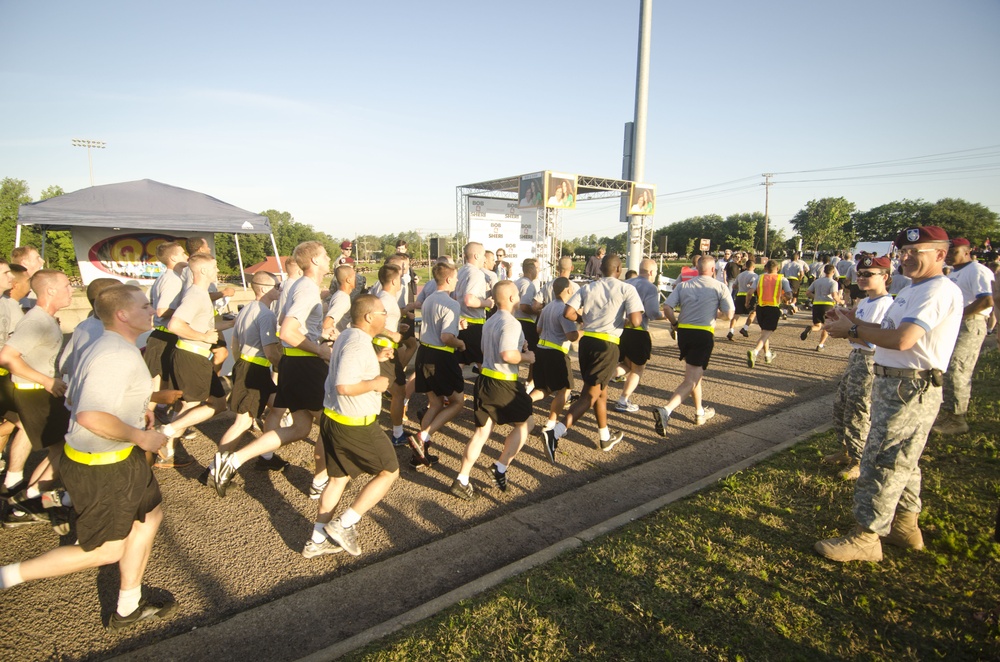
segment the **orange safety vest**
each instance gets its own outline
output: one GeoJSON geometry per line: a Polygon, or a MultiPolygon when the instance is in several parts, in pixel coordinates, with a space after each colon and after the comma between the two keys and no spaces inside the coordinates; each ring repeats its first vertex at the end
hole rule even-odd
{"type": "Polygon", "coordinates": [[[783,276],[780,274],[764,274],[758,279],[757,292],[757,306],[764,306],[779,307],[781,296],[783,290],[781,283],[783,276]]]}
{"type": "Polygon", "coordinates": [[[693,267],[682,267],[680,272],[679,279],[681,282],[685,282],[699,275],[698,269],[693,267]]]}

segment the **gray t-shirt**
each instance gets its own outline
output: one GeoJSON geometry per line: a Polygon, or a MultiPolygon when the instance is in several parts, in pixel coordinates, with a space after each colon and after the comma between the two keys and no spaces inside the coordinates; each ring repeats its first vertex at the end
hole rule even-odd
{"type": "Polygon", "coordinates": [[[415,300],[417,308],[422,308],[422,306],[427,297],[437,291],[437,283],[433,278],[428,281],[417,295],[415,300]]]}
{"type": "Polygon", "coordinates": [[[519,306],[526,305],[530,307],[535,300],[538,289],[537,283],[523,276],[515,282],[520,295],[520,299],[514,315],[515,319],[534,322],[537,321],[537,314],[526,312],[519,306]]]}
{"type": "Polygon", "coordinates": [[[846,277],[854,261],[844,259],[840,259],[835,264],[838,275],[842,278],[846,277]]]}
{"type": "Polygon", "coordinates": [[[540,339],[559,345],[568,350],[571,343],[566,339],[566,334],[578,331],[575,323],[565,318],[564,314],[566,305],[561,299],[548,303],[539,315],[538,326],[540,330],[539,335],[540,339]]]}
{"type": "Polygon", "coordinates": [[[277,301],[272,303],[272,309],[275,313],[276,317],[280,317],[281,311],[283,310],[292,284],[302,276],[297,276],[295,277],[287,277],[280,285],[280,292],[277,301]]]}
{"type": "Polygon", "coordinates": [[[351,324],[350,309],[352,304],[349,293],[337,290],[330,296],[326,317],[333,319],[335,327],[338,332],[342,332],[351,324]]]}
{"type": "Polygon", "coordinates": [[[81,322],[75,327],[70,339],[59,358],[59,374],[64,375],[66,382],[70,384],[75,375],[76,369],[81,353],[103,335],[105,329],[101,320],[92,314],[81,322]]]}
{"type": "Polygon", "coordinates": [[[176,310],[180,302],[183,289],[183,280],[171,269],[167,269],[157,279],[151,287],[149,294],[154,313],[153,323],[154,327],[166,327],[168,320],[156,315],[155,311],[161,308],[176,310]]]}
{"type": "Polygon", "coordinates": [[[744,270],[736,277],[736,288],[738,295],[739,293],[746,294],[751,293],[755,290],[758,278],[758,274],[752,270],[744,270]]]}
{"type": "MultiPolygon", "coordinates": [[[[294,280],[288,289],[287,298],[278,319],[279,329],[284,320],[290,317],[296,319],[299,325],[299,331],[309,340],[315,343],[319,343],[322,333],[323,307],[318,284],[309,277],[301,277],[294,280]]],[[[284,347],[293,347],[288,342],[282,341],[284,347]]]]}
{"type": "Polygon", "coordinates": [[[426,345],[437,346],[445,346],[440,337],[444,333],[448,333],[458,337],[459,327],[460,307],[457,301],[453,300],[447,292],[436,291],[423,302],[420,341],[426,345]]]}
{"type": "MultiPolygon", "coordinates": [[[[37,306],[26,313],[16,326],[7,343],[18,351],[26,363],[35,370],[49,377],[55,377],[55,363],[63,343],[63,334],[56,319],[42,308],[37,306]]],[[[29,384],[33,382],[11,375],[14,383],[29,384]]]]}
{"type": "Polygon", "coordinates": [[[145,414],[152,391],[152,381],[147,368],[137,347],[115,332],[106,332],[82,352],[77,363],[77,377],[67,399],[72,413],[65,441],[76,450],[91,453],[100,453],[120,450],[131,445],[127,442],[104,438],[79,425],[76,420],[78,412],[97,411],[112,414],[127,424],[141,429],[145,429],[145,414]],[[112,371],[114,378],[108,379],[112,371]]]}
{"type": "Polygon", "coordinates": [[[485,277],[487,281],[487,285],[492,291],[492,287],[500,280],[498,274],[492,271],[483,268],[482,270],[485,277]]]}
{"type": "MultiPolygon", "coordinates": [[[[535,301],[545,306],[556,299],[553,292],[553,284],[554,280],[550,280],[539,287],[536,293],[535,301]]],[[[569,283],[570,296],[576,293],[580,287],[578,283],[570,280],[569,283]]]]}
{"type": "Polygon", "coordinates": [[[266,358],[264,351],[265,347],[279,342],[277,335],[277,318],[271,309],[257,301],[252,301],[244,306],[237,316],[233,327],[232,346],[241,355],[266,358]]]}
{"type": "Polygon", "coordinates": [[[834,294],[839,291],[839,284],[831,278],[825,277],[816,279],[809,287],[807,291],[813,294],[813,302],[817,304],[835,304],[834,294]]]}
{"type": "Polygon", "coordinates": [[[607,334],[620,338],[627,314],[644,311],[640,297],[633,286],[616,278],[609,277],[594,281],[581,288],[570,298],[567,305],[582,311],[583,327],[586,332],[607,334]]]}
{"type": "Polygon", "coordinates": [[[800,279],[806,272],[808,268],[806,264],[803,261],[799,260],[797,261],[790,261],[781,269],[781,273],[787,278],[791,278],[800,279]]]}
{"type": "Polygon", "coordinates": [[[659,303],[659,293],[655,285],[645,278],[640,277],[636,277],[625,281],[635,287],[638,294],[643,305],[644,313],[641,327],[644,331],[648,329],[648,322],[652,320],[658,320],[663,317],[659,303]]]}
{"type": "Polygon", "coordinates": [[[0,298],[0,349],[4,346],[19,321],[25,316],[19,302],[13,300],[8,296],[5,295],[0,298]]]}
{"type": "Polygon", "coordinates": [[[469,308],[464,304],[465,294],[471,294],[480,299],[484,299],[490,297],[490,289],[482,269],[470,264],[465,264],[458,271],[456,288],[454,292],[454,299],[460,303],[461,317],[479,320],[485,319],[485,308],[469,308]]]}
{"type": "Polygon", "coordinates": [[[401,316],[401,312],[398,301],[398,298],[382,290],[377,295],[382,302],[387,313],[386,318],[385,329],[392,332],[398,332],[401,316]]]}
{"type": "MultiPolygon", "coordinates": [[[[179,305],[174,313],[173,318],[186,322],[196,332],[205,333],[215,328],[215,311],[208,290],[203,288],[194,286],[186,290],[179,305]]],[[[213,343],[195,340],[184,340],[184,342],[209,351],[213,343]]]]}
{"type": "Polygon", "coordinates": [[[705,276],[698,276],[678,285],[667,299],[666,304],[674,309],[679,305],[681,309],[678,319],[679,325],[695,327],[710,327],[714,329],[717,312],[727,313],[735,311],[732,295],[728,287],[713,278],[705,276]]]}
{"type": "Polygon", "coordinates": [[[496,371],[506,375],[518,375],[518,364],[512,364],[504,362],[501,357],[502,352],[512,350],[521,351],[524,346],[525,339],[520,322],[507,311],[499,310],[484,323],[482,337],[483,361],[482,368],[496,371]]]}
{"type": "Polygon", "coordinates": [[[372,337],[360,329],[347,328],[337,339],[333,346],[325,388],[324,407],[348,417],[364,417],[378,414],[381,409],[381,394],[373,391],[356,396],[338,395],[336,386],[351,385],[376,378],[380,373],[379,363],[372,347],[372,337]]]}

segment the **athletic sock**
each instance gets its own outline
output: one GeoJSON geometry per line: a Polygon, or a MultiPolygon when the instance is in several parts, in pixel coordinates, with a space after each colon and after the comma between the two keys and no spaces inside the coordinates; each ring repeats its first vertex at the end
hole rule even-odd
{"type": "Polygon", "coordinates": [[[234,452],[228,456],[228,460],[231,464],[236,471],[241,467],[242,463],[234,452]]]}
{"type": "Polygon", "coordinates": [[[326,539],[326,535],[324,531],[325,523],[315,522],[311,537],[312,542],[317,543],[322,543],[326,539]]]}
{"type": "Polygon", "coordinates": [[[618,404],[623,406],[627,406],[628,404],[628,399],[624,397],[620,397],[618,401],[618,404]]]}
{"type": "Polygon", "coordinates": [[[177,436],[176,432],[172,425],[168,423],[163,425],[161,429],[162,434],[169,438],[173,438],[177,436]]]}
{"type": "Polygon", "coordinates": [[[668,408],[665,407],[666,414],[668,418],[672,415],[672,409],[668,408]]]}
{"type": "Polygon", "coordinates": [[[556,439],[562,438],[567,432],[567,427],[561,422],[557,422],[553,428],[555,435],[556,439]]]}
{"type": "Polygon", "coordinates": [[[9,488],[14,486],[18,483],[22,481],[24,476],[23,471],[18,472],[8,471],[4,480],[3,485],[9,488]]]}
{"type": "Polygon", "coordinates": [[[392,430],[392,434],[394,438],[398,438],[402,436],[404,432],[404,428],[402,424],[397,426],[393,426],[392,430]]]}
{"type": "Polygon", "coordinates": [[[354,508],[348,508],[339,518],[342,526],[345,528],[351,528],[360,521],[361,515],[352,509],[354,508]]]}
{"type": "Polygon", "coordinates": [[[264,460],[268,461],[272,459],[274,455],[274,452],[265,452],[267,453],[263,453],[260,457],[264,460]]]}
{"type": "Polygon", "coordinates": [[[404,398],[403,405],[404,403],[404,409],[408,406],[409,400],[409,398],[404,398]]]}
{"type": "Polygon", "coordinates": [[[138,609],[141,597],[141,585],[131,589],[121,589],[119,592],[117,610],[118,616],[128,616],[138,609]]]}
{"type": "Polygon", "coordinates": [[[551,430],[555,428],[556,424],[557,424],[556,421],[548,420],[550,421],[547,421],[543,429],[543,431],[551,430]]]}
{"type": "Polygon", "coordinates": [[[702,406],[702,408],[699,408],[696,413],[698,417],[699,416],[704,416],[705,414],[705,410],[702,406]]]}
{"type": "Polygon", "coordinates": [[[745,330],[749,331],[749,325],[746,324],[742,326],[742,329],[745,330]]]}
{"type": "Polygon", "coordinates": [[[505,465],[499,462],[495,462],[495,466],[498,472],[503,473],[507,472],[507,465],[505,465]]]}
{"type": "Polygon", "coordinates": [[[62,492],[61,502],[64,507],[72,507],[72,501],[69,492],[62,492]]]}
{"type": "Polygon", "coordinates": [[[610,441],[610,431],[608,427],[604,427],[599,429],[599,436],[601,441],[610,441]]]}
{"type": "Polygon", "coordinates": [[[419,434],[418,436],[421,442],[425,444],[429,443],[429,433],[428,431],[424,431],[422,430],[419,434]]]}
{"type": "Polygon", "coordinates": [[[469,483],[469,476],[467,475],[459,474],[457,477],[458,482],[462,485],[466,487],[469,483]]]}
{"type": "Polygon", "coordinates": [[[42,494],[37,484],[28,487],[25,491],[25,497],[28,499],[33,499],[38,497],[42,494]]]}
{"type": "Polygon", "coordinates": [[[329,482],[329,478],[323,481],[319,481],[314,477],[311,485],[313,489],[319,490],[323,490],[329,482]]]}
{"type": "Polygon", "coordinates": [[[20,566],[20,562],[11,564],[0,567],[0,589],[7,589],[17,585],[23,583],[24,581],[21,575],[20,566]]]}

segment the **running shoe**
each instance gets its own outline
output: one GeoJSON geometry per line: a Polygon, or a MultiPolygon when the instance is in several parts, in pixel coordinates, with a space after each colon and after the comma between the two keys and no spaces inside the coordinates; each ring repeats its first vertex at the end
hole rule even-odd
{"type": "Polygon", "coordinates": [[[696,425],[700,426],[704,425],[707,421],[715,416],[716,412],[713,407],[704,407],[703,409],[704,413],[701,415],[696,415],[696,425]]]}
{"type": "Polygon", "coordinates": [[[318,484],[314,482],[310,483],[309,498],[311,500],[317,500],[321,497],[322,493],[325,489],[329,481],[329,479],[321,484],[318,484]]]}
{"type": "Polygon", "coordinates": [[[581,395],[579,392],[575,392],[571,391],[567,401],[570,405],[580,399],[581,395]]]}
{"type": "Polygon", "coordinates": [[[216,458],[222,461],[216,465],[216,470],[214,482],[215,489],[220,497],[225,497],[227,489],[236,474],[236,469],[231,460],[230,453],[222,453],[216,458]]]}
{"type": "Polygon", "coordinates": [[[463,500],[470,501],[477,499],[478,497],[472,484],[471,481],[466,485],[462,485],[458,479],[454,479],[450,489],[451,494],[463,500]]]}
{"type": "Polygon", "coordinates": [[[655,431],[662,437],[666,437],[667,433],[666,429],[670,415],[665,407],[654,406],[653,409],[655,431]]]}
{"type": "Polygon", "coordinates": [[[734,333],[731,331],[727,333],[727,340],[732,341],[730,342],[735,342],[735,340],[734,333]]]}
{"type": "Polygon", "coordinates": [[[279,472],[283,471],[288,467],[290,463],[279,456],[274,453],[270,459],[266,459],[260,455],[254,462],[253,469],[260,471],[275,471],[279,472]]]}
{"type": "Polygon", "coordinates": [[[361,549],[357,541],[357,535],[354,527],[343,527],[339,518],[335,518],[323,528],[332,541],[340,546],[348,553],[353,556],[359,556],[361,553],[361,549]]]}
{"type": "Polygon", "coordinates": [[[10,498],[19,493],[27,487],[27,478],[23,478],[17,483],[10,487],[4,486],[0,486],[0,500],[5,500],[10,498]]]}
{"type": "Polygon", "coordinates": [[[609,432],[611,437],[607,440],[600,440],[599,442],[601,450],[605,452],[609,451],[620,442],[624,439],[624,433],[619,430],[613,430],[609,432]]]}
{"type": "Polygon", "coordinates": [[[506,472],[499,471],[498,467],[494,463],[492,472],[493,478],[496,485],[502,492],[505,492],[507,488],[507,476],[506,472]]]}
{"type": "Polygon", "coordinates": [[[767,352],[764,357],[766,365],[767,364],[771,364],[776,356],[776,352],[767,352]]]}
{"type": "Polygon", "coordinates": [[[800,340],[804,341],[808,338],[810,331],[809,329],[805,329],[800,335],[800,340]]]}
{"type": "Polygon", "coordinates": [[[556,438],[554,429],[550,429],[546,430],[543,430],[542,437],[543,435],[543,443],[545,450],[550,462],[555,463],[555,454],[558,441],[556,438]]]}
{"type": "Polygon", "coordinates": [[[756,361],[756,354],[751,350],[747,350],[747,364],[750,369],[754,368],[756,361]]]}
{"type": "Polygon", "coordinates": [[[169,597],[157,600],[149,600],[142,598],[137,609],[127,616],[120,616],[117,611],[112,613],[107,626],[109,630],[120,630],[128,628],[146,620],[161,620],[167,618],[173,614],[177,607],[176,601],[169,597]]]}
{"type": "Polygon", "coordinates": [[[344,551],[342,547],[325,536],[321,543],[317,543],[310,538],[307,542],[303,550],[302,554],[305,559],[309,559],[328,554],[336,554],[344,551]]]}
{"type": "Polygon", "coordinates": [[[408,440],[412,453],[410,462],[410,466],[418,471],[431,467],[438,462],[438,457],[429,453],[428,450],[430,442],[422,443],[418,436],[410,435],[408,440]]]}
{"type": "Polygon", "coordinates": [[[3,519],[3,528],[17,528],[24,526],[35,524],[45,524],[50,523],[49,513],[41,505],[40,499],[33,499],[20,502],[15,507],[12,503],[3,519]]]}
{"type": "Polygon", "coordinates": [[[390,437],[392,444],[395,447],[406,445],[410,443],[409,439],[410,435],[404,432],[403,434],[398,437],[394,436],[390,437]]]}
{"type": "Polygon", "coordinates": [[[639,411],[640,407],[633,403],[627,401],[625,402],[618,401],[615,405],[615,410],[620,412],[635,413],[639,411]]]}
{"type": "Polygon", "coordinates": [[[816,349],[814,350],[817,352],[821,352],[825,350],[825,346],[823,345],[817,345],[816,349]]]}
{"type": "Polygon", "coordinates": [[[749,333],[747,328],[741,328],[739,332],[743,336],[747,338],[749,337],[749,333]]]}
{"type": "Polygon", "coordinates": [[[624,383],[626,379],[626,375],[619,375],[621,376],[616,376],[611,378],[610,383],[624,383]]]}

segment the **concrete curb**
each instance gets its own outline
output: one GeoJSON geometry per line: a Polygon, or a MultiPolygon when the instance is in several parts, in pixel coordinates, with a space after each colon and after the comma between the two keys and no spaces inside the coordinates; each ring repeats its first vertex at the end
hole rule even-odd
{"type": "Polygon", "coordinates": [[[336,659],[411,625],[437,614],[445,609],[486,591],[509,579],[550,561],[562,554],[652,513],[673,502],[691,495],[724,478],[739,472],[791,447],[812,436],[830,429],[833,424],[824,424],[738,462],[699,480],[654,499],[566,538],[542,550],[467,583],[422,605],[340,642],[301,658],[298,662],[323,662],[336,659]]]}

